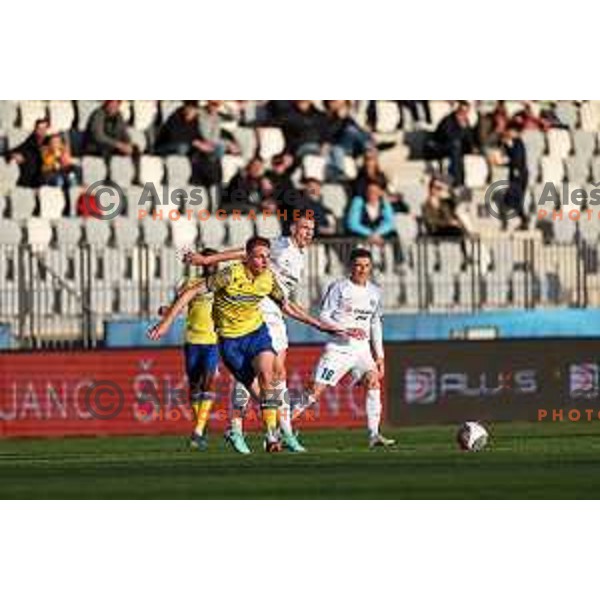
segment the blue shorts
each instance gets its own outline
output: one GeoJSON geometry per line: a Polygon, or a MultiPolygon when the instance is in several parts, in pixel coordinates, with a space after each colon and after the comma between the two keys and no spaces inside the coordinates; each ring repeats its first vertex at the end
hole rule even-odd
{"type": "Polygon", "coordinates": [[[184,346],[185,358],[186,372],[190,386],[198,385],[206,377],[215,375],[218,368],[219,359],[218,344],[187,344],[184,346]]]}
{"type": "Polygon", "coordinates": [[[266,351],[276,354],[273,348],[272,341],[266,324],[263,324],[255,331],[249,334],[235,338],[221,338],[219,345],[223,361],[234,377],[247,387],[253,382],[256,376],[252,362],[255,357],[259,354],[266,351]]]}

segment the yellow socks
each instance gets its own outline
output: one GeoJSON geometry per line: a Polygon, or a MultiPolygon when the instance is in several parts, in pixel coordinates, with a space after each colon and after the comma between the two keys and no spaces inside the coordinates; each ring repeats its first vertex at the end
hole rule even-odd
{"type": "Polygon", "coordinates": [[[199,435],[204,435],[206,427],[214,401],[214,394],[209,392],[204,392],[199,395],[198,401],[194,402],[192,405],[194,412],[196,421],[195,426],[195,432],[199,435]]]}

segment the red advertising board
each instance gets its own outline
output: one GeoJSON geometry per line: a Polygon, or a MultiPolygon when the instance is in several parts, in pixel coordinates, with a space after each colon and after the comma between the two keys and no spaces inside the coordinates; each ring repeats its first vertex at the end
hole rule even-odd
{"type": "MultiPolygon", "coordinates": [[[[101,435],[161,434],[188,434],[192,427],[192,416],[187,399],[188,390],[181,351],[175,349],[137,349],[133,350],[104,350],[79,352],[0,353],[0,437],[35,437],[101,435]]],[[[346,381],[328,392],[318,408],[306,415],[299,426],[303,429],[364,426],[364,391],[346,381]]],[[[322,348],[308,346],[291,348],[288,355],[288,384],[292,394],[304,389],[322,348]]],[[[213,432],[225,430],[229,419],[232,380],[225,368],[221,366],[216,403],[209,426],[213,432]]],[[[248,411],[246,427],[254,430],[261,425],[257,406],[248,411]]]]}

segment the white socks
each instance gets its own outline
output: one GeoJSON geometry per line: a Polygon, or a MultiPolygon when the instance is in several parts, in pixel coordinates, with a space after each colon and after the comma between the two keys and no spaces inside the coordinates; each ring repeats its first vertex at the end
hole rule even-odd
{"type": "Polygon", "coordinates": [[[231,430],[237,433],[243,433],[243,415],[250,399],[250,394],[244,385],[237,381],[235,381],[232,393],[232,403],[233,415],[231,419],[231,430]]]}
{"type": "Polygon", "coordinates": [[[289,399],[289,395],[286,382],[284,381],[277,384],[275,389],[277,390],[279,403],[280,403],[279,414],[279,424],[282,431],[285,435],[292,435],[291,414],[291,409],[289,399]]]}
{"type": "Polygon", "coordinates": [[[379,427],[381,419],[382,408],[381,401],[381,393],[380,389],[367,389],[366,402],[367,424],[370,436],[374,437],[379,435],[379,427]]]}

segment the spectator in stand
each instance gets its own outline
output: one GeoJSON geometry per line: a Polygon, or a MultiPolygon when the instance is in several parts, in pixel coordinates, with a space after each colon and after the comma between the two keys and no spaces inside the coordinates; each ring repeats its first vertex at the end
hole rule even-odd
{"type": "Polygon", "coordinates": [[[447,238],[459,240],[463,258],[463,269],[469,261],[465,239],[470,235],[467,226],[456,213],[456,203],[452,197],[449,182],[441,177],[433,177],[430,183],[427,198],[423,206],[423,222],[427,235],[434,238],[447,238]]]}
{"type": "Polygon", "coordinates": [[[70,185],[75,184],[80,180],[78,167],[74,162],[68,147],[63,141],[59,134],[54,134],[49,137],[47,142],[42,149],[42,182],[46,185],[68,188],[70,185]]]}
{"type": "Polygon", "coordinates": [[[297,159],[301,159],[306,155],[313,154],[322,155],[323,147],[327,140],[328,130],[328,123],[324,114],[315,108],[311,100],[294,100],[289,110],[280,112],[279,116],[275,119],[274,124],[282,128],[286,144],[286,151],[297,159]]]}
{"type": "Polygon", "coordinates": [[[550,122],[546,119],[536,113],[534,106],[531,102],[523,102],[524,108],[514,115],[512,122],[522,131],[527,130],[536,130],[547,131],[550,127],[550,122]]]}
{"type": "Polygon", "coordinates": [[[282,208],[291,207],[297,204],[302,194],[293,184],[291,178],[294,162],[290,155],[283,153],[273,157],[271,169],[267,171],[265,175],[271,186],[272,190],[272,197],[276,202],[278,207],[282,208]]]}
{"type": "Polygon", "coordinates": [[[505,101],[499,100],[493,111],[487,114],[479,114],[478,130],[479,144],[482,147],[496,147],[500,144],[501,138],[509,122],[509,116],[505,105],[505,101]]]}
{"type": "Polygon", "coordinates": [[[198,122],[199,110],[198,101],[194,100],[188,100],[173,113],[161,127],[158,133],[156,144],[156,150],[158,154],[163,155],[173,154],[182,155],[190,155],[195,147],[199,145],[200,141],[199,126],[198,122]]]}
{"type": "Polygon", "coordinates": [[[501,151],[503,156],[495,161],[501,164],[506,164],[509,169],[509,185],[499,204],[502,218],[502,226],[505,231],[508,225],[507,213],[511,211],[516,213],[521,219],[520,229],[527,230],[529,225],[529,221],[524,209],[526,191],[528,184],[528,171],[526,149],[519,132],[520,127],[517,122],[511,122],[507,127],[502,137],[501,151]]]}
{"type": "Polygon", "coordinates": [[[388,179],[381,169],[376,150],[369,150],[365,153],[363,165],[358,172],[356,179],[352,183],[352,197],[365,197],[367,188],[370,183],[377,183],[381,189],[387,192],[386,197],[393,207],[395,212],[409,212],[409,208],[403,200],[400,194],[389,193],[388,179]]]}
{"type": "Polygon", "coordinates": [[[239,154],[239,148],[230,134],[223,129],[223,119],[219,112],[223,101],[215,100],[209,100],[205,108],[201,110],[198,118],[199,130],[199,139],[194,144],[195,151],[192,156],[192,182],[209,188],[215,185],[220,185],[222,178],[222,171],[221,160],[226,153],[239,154]]]}
{"type": "Polygon", "coordinates": [[[138,153],[137,147],[131,143],[126,124],[120,110],[121,100],[108,100],[92,113],[89,119],[86,132],[87,143],[86,148],[87,153],[103,157],[107,159],[114,155],[134,155],[138,153]]]}
{"type": "MultiPolygon", "coordinates": [[[[330,161],[328,179],[333,181],[345,179],[345,156],[355,157],[363,154],[369,149],[374,147],[374,143],[370,134],[361,128],[351,116],[350,111],[350,101],[344,100],[327,100],[325,104],[327,123],[326,141],[330,148],[330,161]]],[[[323,150],[327,152],[328,145],[323,150]]]]}
{"type": "Polygon", "coordinates": [[[383,188],[376,182],[372,182],[367,185],[365,196],[355,196],[352,200],[349,207],[346,224],[349,234],[363,238],[368,244],[383,247],[387,241],[392,241],[394,245],[394,256],[397,263],[402,262],[402,255],[394,219],[394,211],[390,202],[386,200],[383,188]]]}
{"type": "Polygon", "coordinates": [[[449,173],[452,178],[454,187],[462,187],[464,183],[464,155],[473,152],[475,148],[475,139],[469,123],[469,103],[465,101],[459,101],[457,108],[441,120],[434,134],[433,145],[433,151],[437,158],[449,157],[449,173]]]}
{"type": "Polygon", "coordinates": [[[246,212],[250,210],[259,210],[273,207],[271,202],[266,202],[266,200],[271,198],[273,187],[264,174],[264,164],[261,158],[257,156],[250,160],[247,166],[232,178],[222,199],[221,207],[226,210],[230,210],[234,209],[246,212]]]}
{"type": "Polygon", "coordinates": [[[40,119],[35,122],[34,131],[23,143],[9,153],[9,161],[15,161],[19,166],[19,178],[17,184],[23,187],[39,187],[42,183],[42,148],[46,140],[49,126],[49,121],[46,119],[40,119]]]}
{"type": "Polygon", "coordinates": [[[304,188],[297,201],[291,202],[287,202],[281,206],[287,211],[287,218],[283,221],[282,228],[284,235],[289,235],[290,231],[290,227],[293,222],[294,210],[305,211],[312,211],[315,222],[315,237],[320,237],[334,235],[336,232],[336,227],[335,218],[330,210],[323,205],[321,186],[321,182],[313,178],[308,178],[303,181],[304,188]]]}

